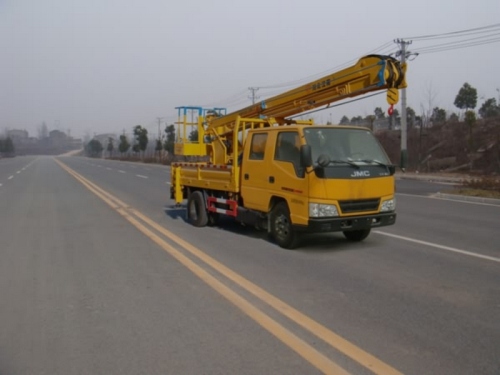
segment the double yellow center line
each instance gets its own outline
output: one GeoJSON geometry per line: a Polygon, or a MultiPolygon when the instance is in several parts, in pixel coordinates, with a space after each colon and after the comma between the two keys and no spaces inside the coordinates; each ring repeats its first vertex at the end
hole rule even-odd
{"type": "Polygon", "coordinates": [[[55,159],[60,166],[121,215],[140,231],[211,287],[286,345],[323,373],[345,375],[349,373],[343,368],[286,328],[212,275],[158,235],[161,234],[175,243],[213,269],[274,309],[301,327],[322,340],[336,350],[355,361],[375,374],[382,375],[402,375],[399,371],[358,347],[309,317],[230,269],[202,251],[112,195],[76,172],[60,161],[55,159]]]}

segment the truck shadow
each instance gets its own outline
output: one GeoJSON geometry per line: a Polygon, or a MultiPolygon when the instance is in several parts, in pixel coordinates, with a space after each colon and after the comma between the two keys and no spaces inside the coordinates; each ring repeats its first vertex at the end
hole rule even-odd
{"type": "Polygon", "coordinates": [[[174,219],[181,219],[188,224],[186,214],[186,207],[184,206],[177,206],[169,204],[170,205],[164,205],[163,209],[166,215],[171,218],[174,219]]]}
{"type": "MultiPolygon", "coordinates": [[[[283,251],[306,252],[315,252],[319,253],[360,250],[370,248],[374,245],[370,243],[370,237],[365,241],[356,243],[349,241],[340,233],[321,233],[307,234],[305,233],[300,235],[299,244],[296,249],[290,250],[282,249],[274,243],[267,231],[250,226],[243,225],[231,218],[222,216],[212,228],[216,230],[232,233],[250,238],[261,240],[283,251]]],[[[165,205],[164,210],[165,214],[172,219],[184,221],[187,225],[191,225],[188,221],[186,215],[186,206],[165,205]]]]}

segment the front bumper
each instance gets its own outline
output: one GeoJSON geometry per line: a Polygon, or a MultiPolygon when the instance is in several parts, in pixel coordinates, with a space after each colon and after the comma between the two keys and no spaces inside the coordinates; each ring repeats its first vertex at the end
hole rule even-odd
{"type": "Polygon", "coordinates": [[[381,213],[373,215],[357,216],[337,218],[318,218],[310,219],[307,226],[299,225],[294,225],[294,229],[298,231],[314,233],[317,232],[327,232],[346,231],[367,229],[391,225],[395,224],[396,218],[396,212],[390,212],[388,213],[381,213]]]}

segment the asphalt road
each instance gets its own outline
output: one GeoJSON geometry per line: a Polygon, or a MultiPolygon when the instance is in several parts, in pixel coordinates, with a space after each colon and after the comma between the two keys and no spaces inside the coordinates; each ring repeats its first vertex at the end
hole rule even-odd
{"type": "Polygon", "coordinates": [[[375,231],[361,244],[348,243],[340,233],[305,237],[300,250],[286,251],[269,242],[265,233],[224,220],[222,227],[194,228],[185,222],[183,209],[175,208],[169,197],[169,169],[165,167],[72,157],[55,159],[50,157],[26,157],[0,160],[0,374],[312,374],[321,373],[382,374],[500,374],[500,246],[495,236],[500,222],[500,206],[459,202],[433,198],[433,194],[450,186],[398,179],[398,224],[375,231]]]}

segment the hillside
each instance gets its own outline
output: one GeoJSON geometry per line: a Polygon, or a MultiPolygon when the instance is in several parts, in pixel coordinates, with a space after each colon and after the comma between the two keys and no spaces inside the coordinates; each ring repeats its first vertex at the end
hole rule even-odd
{"type": "MultiPolygon", "coordinates": [[[[426,128],[416,128],[408,130],[407,146],[408,150],[408,163],[407,167],[408,171],[431,172],[447,172],[466,173],[470,175],[485,176],[500,176],[500,117],[490,119],[479,120],[472,126],[472,140],[469,126],[463,122],[447,122],[426,128]]],[[[375,133],[386,150],[392,162],[400,165],[400,130],[380,130],[375,133]]]]}

